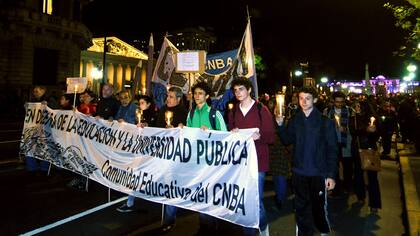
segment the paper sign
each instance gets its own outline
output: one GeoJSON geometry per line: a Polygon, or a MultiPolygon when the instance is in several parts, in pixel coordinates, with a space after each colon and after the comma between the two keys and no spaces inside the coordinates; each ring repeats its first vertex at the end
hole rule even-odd
{"type": "Polygon", "coordinates": [[[66,80],[67,85],[67,89],[66,93],[80,93],[84,91],[86,89],[87,85],[87,81],[86,77],[74,77],[72,78],[67,78],[67,82],[66,80]]]}

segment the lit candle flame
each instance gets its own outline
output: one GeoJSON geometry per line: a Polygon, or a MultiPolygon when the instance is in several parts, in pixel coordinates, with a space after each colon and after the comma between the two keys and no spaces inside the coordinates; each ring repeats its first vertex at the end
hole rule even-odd
{"type": "Polygon", "coordinates": [[[283,114],[283,107],[284,103],[285,95],[281,94],[277,94],[276,97],[277,108],[280,116],[284,115],[283,114]]]}
{"type": "Polygon", "coordinates": [[[139,109],[137,111],[137,115],[138,123],[141,123],[142,120],[143,110],[139,109]]]}
{"type": "Polygon", "coordinates": [[[228,109],[231,110],[233,109],[234,105],[231,103],[228,104],[228,109]]]}
{"type": "Polygon", "coordinates": [[[370,119],[370,126],[373,126],[373,122],[375,122],[375,117],[372,116],[370,119]]]}
{"type": "Polygon", "coordinates": [[[145,95],[146,93],[146,88],[144,86],[142,89],[142,95],[145,95]]]}
{"type": "Polygon", "coordinates": [[[171,121],[173,114],[174,113],[170,111],[166,111],[165,113],[166,121],[167,126],[171,126],[171,121]]]}
{"type": "Polygon", "coordinates": [[[335,117],[336,123],[337,121],[337,126],[340,126],[340,117],[338,115],[334,115],[335,117]]]}
{"type": "Polygon", "coordinates": [[[76,84],[75,87],[75,93],[77,93],[78,89],[78,84],[76,84]]]}

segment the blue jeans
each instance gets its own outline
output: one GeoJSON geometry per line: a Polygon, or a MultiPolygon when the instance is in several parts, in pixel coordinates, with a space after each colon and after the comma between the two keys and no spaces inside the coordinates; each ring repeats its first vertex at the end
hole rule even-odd
{"type": "Polygon", "coordinates": [[[26,169],[31,172],[40,171],[42,171],[47,172],[49,168],[50,163],[46,161],[37,159],[32,157],[26,156],[26,169]]]}
{"type": "Polygon", "coordinates": [[[283,203],[286,199],[287,195],[287,180],[285,176],[281,176],[277,175],[275,176],[273,175],[274,188],[276,195],[276,201],[279,202],[283,203]]]}
{"type": "Polygon", "coordinates": [[[170,205],[164,205],[164,210],[163,225],[167,225],[174,224],[176,219],[176,217],[177,207],[170,205]]]}
{"type": "MultiPolygon", "coordinates": [[[[264,206],[263,204],[264,184],[265,176],[265,172],[258,172],[258,183],[260,210],[259,208],[260,214],[260,218],[259,227],[260,231],[262,231],[266,229],[268,225],[267,219],[264,206]]],[[[244,235],[255,235],[256,233],[256,229],[252,228],[245,227],[243,228],[244,232],[244,235]]]]}

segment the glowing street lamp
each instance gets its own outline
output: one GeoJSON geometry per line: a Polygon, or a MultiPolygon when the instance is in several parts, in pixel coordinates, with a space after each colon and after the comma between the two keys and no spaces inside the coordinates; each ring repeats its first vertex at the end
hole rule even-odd
{"type": "Polygon", "coordinates": [[[413,73],[417,70],[417,66],[412,64],[411,64],[407,66],[407,70],[411,73],[413,73]]]}
{"type": "Polygon", "coordinates": [[[294,72],[295,76],[301,76],[303,74],[302,71],[298,70],[294,72]]]}
{"type": "Polygon", "coordinates": [[[328,82],[328,78],[327,77],[323,77],[319,80],[323,83],[327,83],[328,82]]]}
{"type": "Polygon", "coordinates": [[[293,75],[294,74],[297,77],[301,76],[303,74],[302,71],[296,70],[293,74],[293,72],[294,71],[290,71],[289,78],[289,87],[290,87],[289,89],[292,94],[293,91],[293,81],[292,83],[293,75]]]}

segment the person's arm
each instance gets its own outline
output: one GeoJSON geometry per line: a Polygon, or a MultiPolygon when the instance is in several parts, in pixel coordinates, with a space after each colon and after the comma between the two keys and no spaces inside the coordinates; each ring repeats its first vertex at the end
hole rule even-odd
{"type": "Polygon", "coordinates": [[[326,178],[336,179],[336,175],[337,167],[338,151],[337,136],[336,137],[335,125],[333,121],[325,118],[321,120],[323,121],[321,122],[326,122],[325,126],[326,130],[320,132],[325,132],[326,152],[327,175],[326,178]]]}
{"type": "Polygon", "coordinates": [[[279,135],[281,141],[284,145],[295,144],[296,139],[295,141],[296,125],[295,126],[296,121],[295,116],[293,116],[287,123],[287,127],[285,124],[284,117],[276,117],[277,125],[278,123],[277,131],[279,135]]]}

